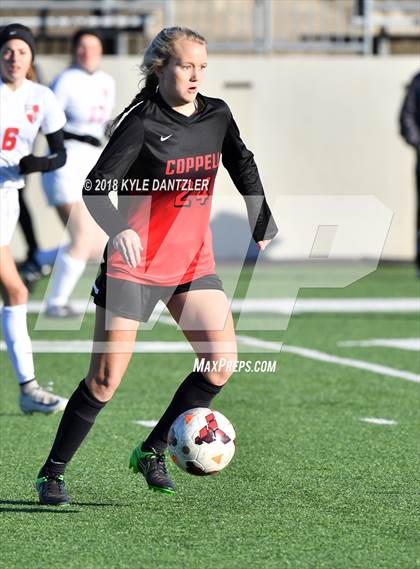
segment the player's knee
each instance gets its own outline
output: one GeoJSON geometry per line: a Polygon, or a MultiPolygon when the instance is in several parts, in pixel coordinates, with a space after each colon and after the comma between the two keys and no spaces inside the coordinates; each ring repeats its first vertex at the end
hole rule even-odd
{"type": "Polygon", "coordinates": [[[229,372],[231,373],[224,371],[226,372],[208,372],[203,374],[209,382],[215,385],[219,386],[223,386],[228,380],[232,374],[232,372],[229,372]]]}
{"type": "Polygon", "coordinates": [[[218,386],[223,386],[229,379],[235,371],[235,364],[236,360],[232,359],[220,358],[220,359],[211,361],[210,369],[203,373],[207,380],[211,383],[218,386]]]}
{"type": "Polygon", "coordinates": [[[114,374],[107,370],[107,371],[95,373],[87,377],[86,382],[89,390],[96,399],[103,402],[109,401],[113,396],[121,381],[121,377],[114,374]]]}

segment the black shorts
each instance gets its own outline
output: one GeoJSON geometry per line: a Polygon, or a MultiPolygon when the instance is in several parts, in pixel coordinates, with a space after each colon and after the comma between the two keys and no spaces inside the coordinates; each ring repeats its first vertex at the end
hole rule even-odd
{"type": "Polygon", "coordinates": [[[147,322],[160,299],[166,304],[170,299],[174,295],[192,290],[199,290],[214,289],[223,291],[223,286],[219,277],[215,274],[208,275],[177,286],[148,285],[106,276],[103,267],[92,288],[91,294],[95,304],[116,314],[116,315],[141,322],[147,322]]]}

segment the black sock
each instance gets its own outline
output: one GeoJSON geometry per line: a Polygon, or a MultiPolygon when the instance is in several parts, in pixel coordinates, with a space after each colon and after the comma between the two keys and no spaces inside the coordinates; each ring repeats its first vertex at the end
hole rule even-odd
{"type": "Polygon", "coordinates": [[[63,475],[65,471],[66,466],[66,462],[57,462],[53,460],[50,458],[48,458],[47,461],[41,470],[39,475],[42,476],[46,475],[47,473],[54,476],[63,475]]]}
{"type": "Polygon", "coordinates": [[[106,403],[97,400],[90,392],[84,380],[82,380],[70,398],[65,409],[50,453],[46,462],[41,470],[40,474],[44,475],[46,470],[58,474],[63,474],[66,465],[71,459],[87,435],[93,425],[100,410],[104,407],[106,403]]]}
{"type": "Polygon", "coordinates": [[[162,452],[166,449],[168,436],[170,428],[174,420],[182,413],[192,408],[199,407],[209,407],[212,400],[220,391],[222,387],[209,383],[200,372],[191,372],[179,387],[174,396],[170,404],[142,446],[142,450],[149,450],[153,449],[158,452],[162,452]]]}

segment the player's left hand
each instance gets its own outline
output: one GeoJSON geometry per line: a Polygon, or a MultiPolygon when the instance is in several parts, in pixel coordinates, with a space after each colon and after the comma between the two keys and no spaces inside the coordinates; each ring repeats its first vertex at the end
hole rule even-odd
{"type": "Polygon", "coordinates": [[[272,240],[270,239],[271,240],[266,240],[258,241],[257,244],[260,250],[264,251],[266,247],[272,240]]]}

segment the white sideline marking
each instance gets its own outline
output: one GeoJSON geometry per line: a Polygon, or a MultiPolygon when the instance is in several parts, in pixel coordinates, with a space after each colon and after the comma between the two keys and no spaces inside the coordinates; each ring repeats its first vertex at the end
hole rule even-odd
{"type": "MultiPolygon", "coordinates": [[[[246,313],[254,312],[267,313],[290,314],[292,308],[294,314],[313,313],[393,313],[397,312],[410,313],[420,312],[420,299],[414,298],[379,298],[375,299],[363,298],[333,298],[318,299],[312,298],[304,299],[284,298],[268,298],[258,299],[249,298],[234,300],[231,305],[232,311],[237,312],[242,311],[246,313]]],[[[80,300],[75,300],[70,302],[75,310],[80,312],[95,313],[95,306],[92,301],[80,300]]],[[[43,301],[29,301],[28,306],[28,313],[39,313],[44,307],[43,301]]],[[[158,306],[151,316],[156,316],[161,312],[162,308],[158,306]]]]}
{"type": "MultiPolygon", "coordinates": [[[[93,349],[93,343],[91,340],[69,341],[54,341],[32,340],[32,349],[33,353],[92,353],[93,349]]],[[[178,341],[143,341],[134,343],[133,353],[192,353],[193,349],[188,342],[178,341]]],[[[263,345],[260,345],[259,340],[245,337],[238,336],[237,339],[241,344],[250,346],[268,348],[269,342],[261,341],[263,345]]],[[[113,352],[120,352],[129,349],[124,343],[113,342],[113,352]]],[[[111,351],[109,347],[104,343],[96,343],[95,352],[111,351]]],[[[280,352],[281,344],[272,343],[273,347],[270,351],[280,352]]],[[[6,351],[7,347],[4,341],[0,341],[0,351],[6,351]]],[[[171,324],[176,324],[173,320],[171,324]]]]}
{"type": "Polygon", "coordinates": [[[417,374],[373,363],[347,358],[342,358],[318,351],[294,346],[284,345],[282,351],[299,355],[309,358],[330,363],[362,369],[385,376],[394,377],[418,383],[420,383],[420,374],[417,374]]]}
{"type": "MultiPolygon", "coordinates": [[[[92,353],[93,342],[89,340],[85,341],[32,341],[33,353],[92,353]]],[[[193,351],[189,343],[185,342],[175,342],[146,341],[142,342],[136,342],[134,348],[134,353],[166,353],[191,352],[193,351]]],[[[118,345],[114,344],[115,351],[120,351],[125,349],[124,344],[118,345]]],[[[6,348],[5,342],[0,342],[0,350],[5,352],[6,348]]],[[[104,342],[103,345],[98,345],[96,351],[106,350],[104,342]]]]}
{"type": "Polygon", "coordinates": [[[149,427],[151,428],[157,425],[158,421],[156,420],[135,420],[131,422],[145,427],[149,427]]]}
{"type": "Polygon", "coordinates": [[[341,341],[337,343],[338,346],[343,347],[369,347],[374,346],[390,348],[394,348],[412,351],[420,351],[420,338],[409,338],[405,339],[374,339],[355,341],[341,341]]]}
{"type": "Polygon", "coordinates": [[[242,311],[246,313],[253,312],[264,312],[285,314],[289,314],[292,308],[294,314],[313,313],[373,313],[377,312],[381,313],[408,312],[420,312],[420,298],[379,298],[375,299],[365,298],[360,298],[310,299],[279,298],[263,299],[247,299],[235,299],[231,305],[234,312],[242,311]]]}
{"type": "Polygon", "coordinates": [[[360,420],[361,421],[368,423],[380,425],[397,425],[398,423],[397,421],[393,420],[386,419],[380,418],[365,417],[361,417],[360,420]]]}
{"type": "MultiPolygon", "coordinates": [[[[359,360],[339,357],[318,351],[301,347],[288,345],[277,342],[271,342],[245,336],[237,336],[238,341],[242,344],[266,349],[270,351],[292,353],[307,358],[365,370],[382,375],[398,378],[413,382],[420,383],[420,375],[397,369],[359,360]]],[[[33,341],[32,345],[34,353],[90,353],[92,349],[92,341],[33,341]]],[[[138,353],[189,353],[194,352],[188,342],[148,342],[135,342],[133,352],[138,353]]],[[[0,344],[0,350],[5,352],[6,346],[3,340],[0,344]]],[[[125,349],[124,345],[120,346],[114,346],[116,352],[125,349]]],[[[105,347],[96,346],[101,352],[105,347]]]]}
{"type": "Polygon", "coordinates": [[[262,340],[258,338],[251,337],[247,336],[237,335],[236,336],[237,341],[244,345],[246,345],[261,348],[268,350],[272,352],[279,352],[284,348],[284,344],[280,342],[275,342],[262,340]]]}
{"type": "MultiPolygon", "coordinates": [[[[94,313],[96,308],[96,307],[92,300],[86,300],[71,300],[71,305],[77,312],[84,313],[94,313]]],[[[32,300],[28,302],[28,313],[39,313],[45,310],[46,304],[42,301],[36,301],[32,300]]]]}
{"type": "Polygon", "coordinates": [[[238,336],[241,342],[256,346],[270,350],[292,353],[307,358],[330,363],[367,370],[378,374],[403,379],[414,382],[420,383],[420,375],[405,371],[360,360],[339,357],[311,349],[274,342],[268,342],[255,338],[243,336],[238,336]]]}

